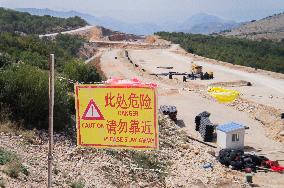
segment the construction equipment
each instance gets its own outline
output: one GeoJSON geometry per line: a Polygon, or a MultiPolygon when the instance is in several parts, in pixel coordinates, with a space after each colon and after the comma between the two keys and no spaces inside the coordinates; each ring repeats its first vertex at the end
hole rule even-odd
{"type": "Polygon", "coordinates": [[[173,75],[188,75],[188,73],[184,72],[186,73],[173,72],[170,72],[166,73],[161,73],[157,74],[153,73],[149,75],[162,76],[169,76],[169,79],[173,79],[173,75]]]}
{"type": "Polygon", "coordinates": [[[173,69],[173,67],[169,67],[165,66],[166,67],[161,66],[160,67],[156,67],[156,68],[165,69],[173,69]]]}
{"type": "Polygon", "coordinates": [[[203,67],[195,64],[193,63],[191,66],[191,74],[189,74],[185,76],[183,76],[183,82],[186,82],[188,78],[189,79],[194,80],[198,78],[200,78],[202,80],[206,80],[213,79],[214,77],[214,73],[212,72],[207,72],[203,73],[203,67]]]}
{"type": "Polygon", "coordinates": [[[203,67],[195,64],[192,64],[191,69],[193,74],[201,74],[202,72],[203,67]]]}

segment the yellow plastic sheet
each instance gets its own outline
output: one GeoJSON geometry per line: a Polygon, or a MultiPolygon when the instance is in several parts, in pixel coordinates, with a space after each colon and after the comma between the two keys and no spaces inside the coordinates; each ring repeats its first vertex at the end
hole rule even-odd
{"type": "Polygon", "coordinates": [[[226,89],[218,87],[211,87],[213,88],[208,88],[208,93],[219,102],[224,103],[232,102],[238,98],[240,94],[238,91],[226,89]]]}

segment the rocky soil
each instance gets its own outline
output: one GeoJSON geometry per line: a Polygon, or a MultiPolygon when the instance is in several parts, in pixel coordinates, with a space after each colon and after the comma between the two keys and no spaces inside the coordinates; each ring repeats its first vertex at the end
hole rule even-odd
{"type": "MultiPolygon", "coordinates": [[[[156,151],[139,151],[117,150],[106,149],[104,150],[77,148],[74,140],[61,133],[55,133],[53,180],[54,187],[69,187],[74,183],[80,181],[84,183],[85,187],[221,187],[242,187],[247,185],[242,183],[242,174],[224,167],[218,163],[215,157],[215,151],[209,147],[195,141],[189,139],[183,131],[165,116],[159,114],[160,136],[160,150],[156,151]],[[203,165],[207,163],[211,163],[213,167],[205,169],[203,165]]],[[[11,150],[19,155],[30,173],[28,176],[21,174],[19,178],[15,179],[8,176],[1,170],[0,175],[4,180],[6,187],[46,187],[47,177],[47,133],[42,131],[38,133],[37,141],[32,144],[28,144],[21,135],[7,134],[1,133],[0,140],[0,146],[7,150],[11,150]]]]}

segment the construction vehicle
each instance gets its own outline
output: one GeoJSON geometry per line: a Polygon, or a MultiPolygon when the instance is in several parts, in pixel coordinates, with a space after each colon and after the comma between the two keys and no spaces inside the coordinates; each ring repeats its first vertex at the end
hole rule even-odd
{"type": "Polygon", "coordinates": [[[186,82],[187,79],[195,80],[196,78],[200,78],[202,80],[206,80],[213,79],[214,77],[214,76],[213,72],[207,72],[203,73],[203,67],[195,64],[193,63],[192,62],[191,70],[191,74],[186,75],[188,76],[183,76],[183,82],[186,82]]]}
{"type": "Polygon", "coordinates": [[[191,69],[193,74],[201,74],[202,72],[203,67],[195,64],[192,64],[191,69]]]}

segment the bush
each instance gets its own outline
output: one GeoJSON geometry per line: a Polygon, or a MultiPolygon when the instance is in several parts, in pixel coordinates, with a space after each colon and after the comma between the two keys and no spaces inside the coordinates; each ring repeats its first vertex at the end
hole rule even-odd
{"type": "Polygon", "coordinates": [[[4,54],[0,53],[0,68],[5,67],[12,64],[13,63],[13,59],[7,54],[4,54]]]}
{"type": "MultiPolygon", "coordinates": [[[[31,129],[31,128],[46,129],[48,126],[48,80],[48,72],[29,65],[21,65],[16,67],[12,67],[0,73],[0,102],[9,107],[10,111],[11,109],[13,119],[18,120],[18,121],[23,120],[25,127],[31,129]]],[[[68,106],[67,85],[61,82],[57,81],[55,83],[55,94],[54,117],[54,125],[55,129],[62,129],[67,124],[69,115],[68,106]]]]}
{"type": "Polygon", "coordinates": [[[65,50],[72,56],[76,56],[79,51],[80,47],[87,41],[85,39],[79,36],[68,35],[64,34],[60,34],[56,36],[56,42],[58,46],[59,46],[65,50]]]}
{"type": "Polygon", "coordinates": [[[83,180],[82,179],[78,179],[80,180],[74,182],[71,184],[71,188],[84,188],[85,186],[85,184],[83,180]]]}
{"type": "Polygon", "coordinates": [[[10,151],[5,150],[4,148],[0,148],[0,165],[5,165],[5,167],[4,172],[9,176],[13,178],[17,178],[19,176],[20,172],[24,173],[25,175],[29,175],[28,169],[24,166],[22,165],[18,156],[14,153],[10,151]]]}
{"type": "MultiPolygon", "coordinates": [[[[83,61],[78,60],[74,60],[76,61],[73,61],[64,65],[63,73],[69,78],[75,81],[82,82],[97,82],[101,81],[101,79],[100,75],[96,72],[96,68],[90,65],[86,65],[83,61]]],[[[73,84],[70,84],[69,87],[72,91],[73,89],[73,84]]]]}
{"type": "Polygon", "coordinates": [[[22,167],[21,163],[18,161],[14,160],[7,164],[6,169],[4,171],[6,174],[12,178],[18,178],[21,171],[21,167],[22,167]]]}
{"type": "Polygon", "coordinates": [[[5,188],[5,182],[3,178],[1,176],[0,178],[0,188],[5,188]]]}
{"type": "Polygon", "coordinates": [[[4,149],[5,148],[0,148],[0,165],[4,165],[18,158],[17,157],[14,153],[13,153],[4,149]]]}

